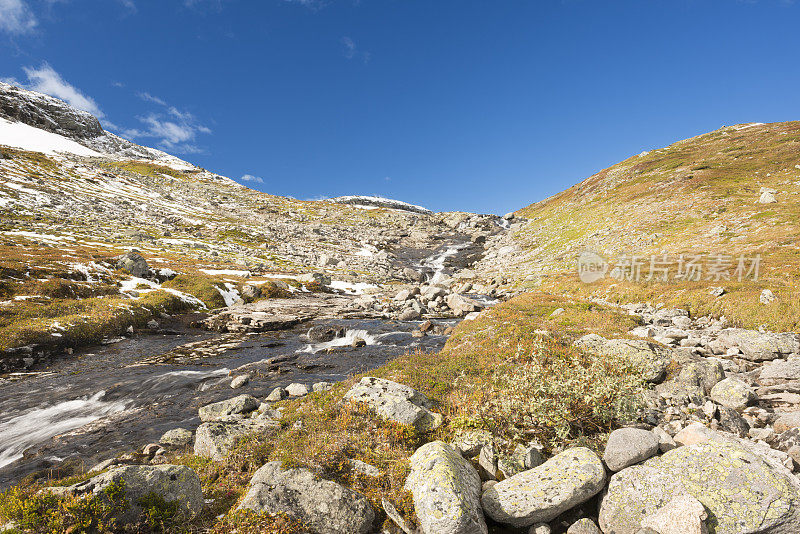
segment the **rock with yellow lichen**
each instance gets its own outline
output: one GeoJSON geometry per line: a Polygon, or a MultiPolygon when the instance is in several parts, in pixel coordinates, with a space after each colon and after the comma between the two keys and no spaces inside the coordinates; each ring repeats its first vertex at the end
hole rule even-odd
{"type": "Polygon", "coordinates": [[[800,482],[778,462],[757,454],[739,443],[723,440],[709,440],[672,450],[643,464],[627,468],[612,476],[607,490],[601,502],[599,518],[603,533],[632,534],[638,532],[643,519],[659,510],[676,497],[688,495],[700,501],[708,512],[708,531],[712,534],[787,534],[800,532],[800,482]]]}
{"type": "Polygon", "coordinates": [[[606,478],[605,468],[597,455],[587,448],[577,447],[565,450],[534,469],[522,472],[492,486],[484,492],[481,499],[484,511],[496,521],[518,527],[528,527],[536,523],[547,523],[562,513],[588,500],[603,489],[606,478]]]}
{"type": "Polygon", "coordinates": [[[428,443],[418,449],[410,458],[411,472],[406,481],[406,488],[413,493],[414,506],[423,534],[487,534],[487,528],[483,515],[479,498],[481,487],[480,477],[472,465],[459,454],[449,445],[439,441],[428,443]]]}

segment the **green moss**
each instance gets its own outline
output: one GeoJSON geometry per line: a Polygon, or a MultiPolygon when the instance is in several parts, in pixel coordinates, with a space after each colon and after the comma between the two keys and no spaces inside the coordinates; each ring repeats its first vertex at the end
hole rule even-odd
{"type": "Polygon", "coordinates": [[[210,309],[225,307],[225,302],[217,288],[220,284],[213,278],[206,276],[194,274],[179,274],[173,279],[162,284],[162,287],[175,289],[193,296],[199,299],[210,309]]]}

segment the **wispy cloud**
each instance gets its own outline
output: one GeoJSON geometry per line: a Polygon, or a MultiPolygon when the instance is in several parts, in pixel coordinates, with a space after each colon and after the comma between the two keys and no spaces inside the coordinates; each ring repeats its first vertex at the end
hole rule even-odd
{"type": "Polygon", "coordinates": [[[154,96],[147,92],[140,92],[136,94],[143,100],[149,102],[155,103],[163,106],[167,106],[166,102],[159,98],[154,96]]]}
{"type": "Polygon", "coordinates": [[[62,99],[68,103],[73,107],[90,113],[100,119],[106,117],[95,101],[90,97],[86,95],[69,83],[47,63],[43,63],[40,67],[22,67],[30,83],[24,85],[24,88],[43,93],[62,99]]]}
{"type": "Polygon", "coordinates": [[[264,180],[260,177],[248,174],[244,174],[240,179],[240,181],[247,182],[259,183],[263,184],[264,180]]]}
{"type": "Polygon", "coordinates": [[[344,48],[344,56],[348,59],[360,59],[367,63],[371,58],[371,54],[368,52],[360,50],[354,41],[349,37],[346,36],[341,39],[341,42],[344,48]]]}
{"type": "Polygon", "coordinates": [[[141,92],[136,95],[146,102],[154,103],[164,109],[157,112],[153,112],[138,118],[144,127],[123,130],[124,134],[132,138],[150,138],[157,139],[158,148],[173,152],[187,154],[204,152],[201,148],[194,144],[198,134],[211,134],[211,129],[200,123],[194,115],[189,112],[180,110],[170,105],[163,99],[146,92],[141,92]]]}
{"type": "Polygon", "coordinates": [[[19,35],[32,32],[39,23],[25,0],[0,0],[0,30],[8,33],[12,35],[19,35]]]}

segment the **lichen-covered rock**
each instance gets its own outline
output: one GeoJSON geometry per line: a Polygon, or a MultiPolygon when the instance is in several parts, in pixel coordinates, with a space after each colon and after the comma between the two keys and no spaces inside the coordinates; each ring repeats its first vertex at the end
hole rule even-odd
{"type": "Polygon", "coordinates": [[[260,403],[257,399],[249,395],[240,395],[233,398],[203,406],[199,408],[199,416],[202,422],[228,420],[233,416],[242,415],[254,411],[259,407],[260,403]]]}
{"type": "Polygon", "coordinates": [[[634,464],[639,463],[655,455],[659,449],[659,437],[651,431],[635,428],[623,428],[615,430],[611,433],[604,453],[603,460],[608,468],[612,471],[617,471],[634,464]]]}
{"type": "Polygon", "coordinates": [[[800,428],[800,411],[796,412],[792,412],[786,413],[778,417],[778,419],[774,422],[773,426],[775,433],[782,433],[795,428],[800,428]]]}
{"type": "Polygon", "coordinates": [[[422,532],[426,534],[487,534],[487,528],[481,508],[480,499],[481,483],[479,475],[469,462],[448,445],[440,441],[424,444],[410,457],[411,471],[406,481],[406,489],[412,492],[416,512],[422,532]]]}
{"type": "Polygon", "coordinates": [[[429,411],[429,401],[425,396],[408,386],[384,379],[372,377],[364,377],[345,394],[344,399],[353,402],[366,404],[380,416],[388,420],[412,427],[419,432],[428,432],[437,428],[443,423],[443,415],[429,411]]]}
{"type": "Polygon", "coordinates": [[[756,330],[738,329],[726,329],[720,333],[718,340],[726,349],[734,347],[741,349],[743,358],[753,361],[759,361],[772,360],[794,354],[800,354],[800,335],[789,333],[762,333],[756,330]]]}
{"type": "Polygon", "coordinates": [[[737,534],[758,533],[785,534],[800,532],[800,485],[795,477],[779,463],[768,457],[756,454],[749,448],[734,441],[719,439],[712,434],[713,439],[678,448],[638,465],[627,468],[613,475],[601,503],[599,517],[601,529],[606,533],[633,534],[637,532],[643,519],[667,505],[674,498],[689,495],[700,501],[707,510],[709,531],[716,534],[737,534]]]}
{"type": "Polygon", "coordinates": [[[247,492],[239,507],[261,513],[276,514],[283,513],[303,523],[312,534],[366,534],[370,532],[375,521],[375,513],[368,499],[363,495],[332,481],[321,479],[307,469],[284,469],[280,462],[270,462],[260,468],[252,478],[247,492]]]}
{"type": "Polygon", "coordinates": [[[279,423],[265,418],[247,419],[233,422],[217,421],[203,423],[196,429],[194,448],[194,454],[212,459],[216,461],[222,461],[238,441],[249,434],[257,432],[262,432],[270,428],[279,428],[279,423]]]}
{"type": "Polygon", "coordinates": [[[708,532],[705,522],[708,515],[702,503],[690,495],[680,495],[672,499],[663,507],[643,519],[640,525],[642,529],[649,529],[660,534],[707,534],[708,532]]]}
{"type": "Polygon", "coordinates": [[[483,493],[481,501],[485,512],[496,521],[520,528],[552,520],[563,512],[586,501],[602,490],[606,478],[605,469],[601,461],[594,452],[586,448],[576,447],[564,451],[535,468],[518,474],[496,484],[483,493]]]}
{"type": "Polygon", "coordinates": [[[518,444],[510,453],[502,452],[498,453],[497,466],[498,470],[507,478],[540,465],[545,461],[542,451],[543,449],[541,445],[537,443],[530,443],[526,445],[518,444]]]}
{"type": "Polygon", "coordinates": [[[170,447],[185,447],[192,443],[193,439],[193,435],[191,431],[183,428],[175,428],[164,433],[159,440],[160,444],[170,447]]]}
{"type": "Polygon", "coordinates": [[[602,355],[619,357],[631,363],[641,369],[646,380],[653,383],[658,383],[665,378],[667,368],[672,360],[671,351],[657,344],[643,340],[619,339],[607,339],[596,334],[589,334],[577,340],[573,345],[589,352],[602,355]]]}
{"type": "Polygon", "coordinates": [[[711,390],[710,396],[712,400],[723,406],[737,410],[742,410],[755,401],[756,397],[754,391],[745,383],[737,378],[729,377],[716,384],[711,390]]]}
{"type": "Polygon", "coordinates": [[[131,251],[119,257],[116,264],[117,268],[122,270],[137,278],[146,278],[152,273],[145,259],[136,251],[131,251]]]}
{"type": "Polygon", "coordinates": [[[725,378],[725,373],[722,364],[719,360],[710,358],[705,358],[693,354],[684,349],[674,351],[675,359],[680,366],[680,371],[676,380],[682,383],[700,387],[704,394],[709,394],[711,390],[717,383],[725,378]]]}
{"type": "Polygon", "coordinates": [[[65,492],[80,495],[89,494],[103,498],[107,489],[114,487],[123,487],[125,500],[127,505],[117,518],[121,523],[132,523],[138,521],[142,513],[142,499],[154,494],[168,503],[176,503],[179,516],[189,519],[198,515],[202,510],[204,504],[200,480],[196,473],[187,466],[169,465],[150,466],[142,465],[127,465],[111,469],[86,481],[65,488],[65,492]]]}
{"type": "Polygon", "coordinates": [[[788,382],[800,380],[800,358],[790,358],[786,360],[778,360],[767,363],[760,370],[758,382],[763,385],[767,386],[781,384],[788,382]]]}
{"type": "Polygon", "coordinates": [[[575,522],[567,529],[566,534],[602,534],[600,530],[595,523],[591,519],[587,518],[582,518],[575,522]]]}

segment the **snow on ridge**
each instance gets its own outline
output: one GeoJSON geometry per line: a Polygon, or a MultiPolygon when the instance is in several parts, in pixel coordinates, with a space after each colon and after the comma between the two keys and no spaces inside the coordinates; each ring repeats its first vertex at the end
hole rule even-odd
{"type": "Polygon", "coordinates": [[[67,153],[83,156],[102,156],[102,154],[66,137],[19,122],[12,122],[0,117],[0,145],[3,145],[24,150],[48,154],[67,153]]]}
{"type": "Polygon", "coordinates": [[[326,201],[344,204],[349,204],[367,207],[381,207],[415,212],[420,213],[432,213],[432,211],[426,208],[401,201],[378,196],[356,195],[347,195],[326,199],[326,201]]]}

